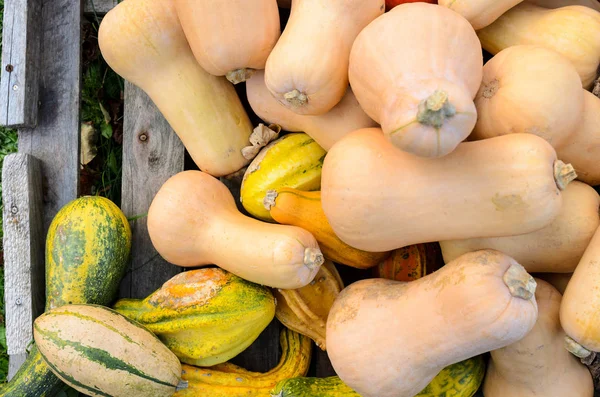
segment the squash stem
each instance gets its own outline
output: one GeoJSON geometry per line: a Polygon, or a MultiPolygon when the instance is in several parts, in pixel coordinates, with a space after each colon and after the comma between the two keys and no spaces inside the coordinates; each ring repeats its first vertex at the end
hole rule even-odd
{"type": "Polygon", "coordinates": [[[304,265],[310,269],[314,269],[320,266],[324,263],[324,257],[319,248],[313,248],[309,247],[305,249],[304,256],[304,265]]]}
{"type": "Polygon", "coordinates": [[[228,72],[226,75],[227,80],[229,80],[233,85],[243,82],[247,81],[255,72],[256,70],[255,69],[247,68],[240,68],[242,69],[238,69],[228,72]]]}
{"type": "Polygon", "coordinates": [[[593,353],[568,336],[565,336],[565,348],[571,353],[577,357],[582,359],[587,357],[591,355],[593,353]]]}
{"type": "Polygon", "coordinates": [[[187,389],[188,387],[188,381],[184,380],[180,380],[180,381],[176,387],[176,391],[181,391],[179,390],[187,389]]]}
{"type": "Polygon", "coordinates": [[[308,98],[306,94],[301,92],[296,89],[293,90],[284,94],[284,99],[290,104],[295,107],[301,107],[307,104],[308,102],[308,98]]]}
{"type": "Polygon", "coordinates": [[[419,103],[417,116],[417,120],[422,124],[434,127],[434,128],[438,129],[442,127],[446,119],[453,117],[456,113],[456,108],[449,102],[447,93],[442,90],[437,90],[427,98],[419,103]]]}
{"type": "Polygon", "coordinates": [[[577,178],[577,174],[574,168],[571,164],[566,164],[560,160],[556,160],[554,163],[554,170],[555,180],[557,185],[560,190],[565,190],[565,189],[569,183],[577,178]]]}
{"type": "Polygon", "coordinates": [[[523,266],[517,263],[513,263],[504,274],[503,280],[509,289],[512,296],[528,300],[534,296],[537,284],[532,276],[527,272],[523,266]]]}

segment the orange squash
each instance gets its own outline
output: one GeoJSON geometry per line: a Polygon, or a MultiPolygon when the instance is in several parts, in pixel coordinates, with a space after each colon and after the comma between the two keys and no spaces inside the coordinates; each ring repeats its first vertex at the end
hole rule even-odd
{"type": "Polygon", "coordinates": [[[248,101],[253,111],[265,122],[281,126],[283,130],[293,132],[304,132],[316,141],[323,149],[328,150],[342,137],[357,129],[378,126],[375,122],[367,116],[360,106],[349,86],[340,102],[327,113],[315,116],[298,114],[283,106],[271,95],[264,83],[264,71],[257,71],[246,83],[246,89],[248,101]]]}
{"type": "Polygon", "coordinates": [[[394,250],[390,256],[373,268],[373,275],[376,277],[399,281],[413,281],[432,273],[441,268],[444,264],[440,248],[437,243],[429,243],[427,244],[417,244],[401,248],[394,250]]]}
{"type": "Polygon", "coordinates": [[[368,252],[356,249],[342,242],[335,234],[328,222],[321,205],[321,191],[307,192],[289,188],[283,188],[278,191],[269,191],[265,200],[266,206],[274,220],[279,223],[301,227],[314,235],[325,257],[335,262],[362,269],[373,267],[388,256],[389,252],[378,253],[368,252]]]}
{"type": "Polygon", "coordinates": [[[280,35],[280,24],[277,0],[174,0],[181,25],[197,61],[204,70],[216,76],[226,76],[229,81],[235,84],[245,81],[258,69],[264,69],[268,56],[275,45],[280,35]]]}
{"type": "Polygon", "coordinates": [[[490,53],[495,54],[508,47],[525,44],[530,45],[539,45],[557,52],[569,59],[578,72],[584,88],[589,89],[596,77],[597,68],[600,61],[600,13],[588,7],[580,6],[569,6],[552,9],[537,6],[528,2],[522,2],[502,15],[493,23],[477,32],[484,49],[490,53]]]}
{"type": "Polygon", "coordinates": [[[568,349],[579,357],[586,357],[592,352],[600,352],[600,318],[598,314],[600,310],[600,273],[600,229],[598,229],[586,250],[565,290],[560,310],[560,321],[569,339],[568,349]]]}
{"type": "Polygon", "coordinates": [[[368,24],[385,11],[385,0],[293,0],[290,17],[280,39],[268,58],[265,71],[265,82],[268,89],[277,100],[295,113],[307,115],[317,115],[327,113],[343,98],[348,86],[348,60],[352,44],[359,32],[368,24]]]}
{"type": "Polygon", "coordinates": [[[473,100],[481,82],[483,61],[480,43],[471,25],[460,15],[444,7],[423,3],[412,3],[396,7],[367,26],[358,36],[352,47],[349,71],[350,82],[358,101],[367,114],[381,125],[386,137],[403,150],[425,157],[440,157],[449,153],[470,134],[476,122],[477,116],[473,100]]]}
{"type": "Polygon", "coordinates": [[[562,193],[563,199],[562,207],[558,215],[548,226],[530,233],[505,237],[476,238],[463,240],[445,241],[440,242],[445,261],[448,262],[467,252],[483,249],[496,249],[514,258],[530,272],[545,272],[572,273],[575,269],[596,230],[600,225],[600,218],[598,214],[600,203],[600,198],[597,192],[589,186],[580,182],[571,182],[562,193]]]}
{"type": "Polygon", "coordinates": [[[506,236],[528,233],[546,226],[559,214],[562,203],[561,191],[575,176],[572,168],[557,160],[554,149],[543,139],[531,134],[513,134],[480,141],[463,143],[452,153],[442,158],[423,158],[398,150],[386,140],[378,129],[363,129],[351,133],[336,144],[326,156],[323,167],[321,188],[323,209],[332,228],[340,239],[355,248],[375,252],[385,251],[419,243],[479,237],[506,236]]]}
{"type": "Polygon", "coordinates": [[[324,260],[316,241],[310,233],[298,227],[264,223],[246,216],[240,213],[230,192],[221,182],[207,174],[199,171],[184,171],[170,178],[161,188],[151,204],[148,215],[148,231],[153,244],[160,255],[168,261],[179,266],[192,267],[215,263],[220,267],[249,281],[277,288],[292,289],[301,288],[312,281],[324,260]]]}
{"type": "Polygon", "coordinates": [[[103,56],[109,66],[124,78],[139,87],[147,93],[173,128],[200,169],[215,176],[227,175],[237,171],[250,162],[242,155],[242,149],[250,145],[249,140],[253,127],[233,87],[226,79],[213,76],[199,66],[190,48],[178,19],[173,1],[128,0],[120,3],[103,17],[98,34],[99,45],[103,56]]]}
{"type": "Polygon", "coordinates": [[[536,279],[537,286],[535,296],[538,307],[538,319],[532,330],[523,339],[503,348],[491,352],[491,358],[489,362],[483,389],[485,397],[516,397],[533,396],[556,397],[574,396],[581,397],[592,397],[594,393],[594,387],[591,374],[585,366],[564,348],[564,341],[565,333],[561,327],[559,319],[559,312],[562,296],[554,287],[542,280],[536,279]]]}
{"type": "Polygon", "coordinates": [[[535,280],[512,258],[496,251],[478,251],[464,255],[436,272],[410,283],[405,283],[382,279],[368,279],[352,284],[340,293],[330,312],[327,324],[327,350],[333,366],[340,379],[364,397],[412,397],[421,391],[444,367],[482,353],[509,345],[523,338],[533,327],[537,318],[537,308],[534,296],[535,280]]]}

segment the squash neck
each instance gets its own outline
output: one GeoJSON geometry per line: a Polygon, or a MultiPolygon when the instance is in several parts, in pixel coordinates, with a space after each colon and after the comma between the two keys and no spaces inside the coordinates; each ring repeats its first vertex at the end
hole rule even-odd
{"type": "Polygon", "coordinates": [[[449,101],[447,92],[443,90],[436,90],[433,94],[419,103],[417,117],[417,121],[422,124],[434,127],[434,128],[438,129],[442,127],[446,119],[453,117],[456,113],[456,108],[449,101]]]}

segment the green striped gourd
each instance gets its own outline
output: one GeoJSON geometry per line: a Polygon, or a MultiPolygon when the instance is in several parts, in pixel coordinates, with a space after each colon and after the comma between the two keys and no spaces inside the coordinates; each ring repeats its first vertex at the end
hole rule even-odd
{"type": "MultiPolygon", "coordinates": [[[[86,303],[109,305],[116,297],[117,288],[126,269],[131,243],[131,232],[127,220],[119,208],[107,198],[86,196],[79,198],[65,205],[57,214],[49,227],[46,243],[46,310],[68,304],[79,304],[86,303]]],[[[4,397],[53,397],[65,386],[48,368],[37,348],[33,346],[26,361],[12,379],[0,389],[0,395],[4,397]]]]}
{"type": "Polygon", "coordinates": [[[115,397],[167,397],[174,394],[181,379],[181,365],[177,357],[148,330],[111,309],[96,305],[66,305],[49,311],[37,318],[34,324],[34,339],[44,359],[54,373],[63,381],[75,389],[90,396],[115,397]]]}
{"type": "Polygon", "coordinates": [[[268,288],[249,282],[219,268],[205,268],[181,273],[169,280],[159,289],[143,300],[127,299],[119,300],[114,307],[118,312],[143,325],[159,337],[177,356],[184,363],[200,366],[210,366],[224,362],[234,357],[250,346],[275,316],[275,299],[268,288]]]}

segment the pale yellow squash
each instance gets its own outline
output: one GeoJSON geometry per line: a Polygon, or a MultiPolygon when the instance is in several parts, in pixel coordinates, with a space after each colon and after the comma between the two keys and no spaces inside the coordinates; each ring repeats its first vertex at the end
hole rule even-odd
{"type": "Polygon", "coordinates": [[[489,25],[511,8],[523,1],[524,0],[438,0],[438,4],[449,8],[465,17],[472,25],[474,29],[480,29],[489,25]]]}
{"type": "Polygon", "coordinates": [[[541,272],[572,273],[575,269],[596,230],[600,225],[600,218],[598,214],[600,203],[600,198],[593,188],[581,182],[571,182],[562,193],[563,199],[562,207],[557,217],[547,226],[541,229],[530,233],[505,237],[476,238],[463,240],[445,241],[440,242],[445,263],[451,261],[467,252],[488,248],[498,250],[514,258],[530,272],[541,272]]]}
{"type": "Polygon", "coordinates": [[[487,250],[466,254],[432,274],[408,283],[381,279],[362,280],[349,286],[339,294],[329,314],[327,325],[327,345],[329,357],[336,372],[345,383],[364,397],[413,397],[423,389],[444,367],[482,353],[509,345],[523,338],[533,327],[537,318],[534,279],[513,259],[497,251],[487,250]]]}
{"type": "Polygon", "coordinates": [[[279,125],[283,130],[293,132],[304,132],[315,140],[323,149],[328,150],[340,139],[352,131],[362,128],[374,127],[378,124],[367,116],[360,106],[350,87],[338,104],[325,114],[315,116],[298,114],[283,106],[271,95],[264,83],[264,71],[258,71],[246,83],[247,98],[252,110],[265,122],[279,125]]]}
{"type": "Polygon", "coordinates": [[[579,74],[584,87],[589,88],[595,79],[598,66],[600,62],[600,13],[590,8],[582,6],[570,6],[553,9],[547,9],[527,2],[523,2],[507,12],[486,28],[482,29],[477,32],[484,49],[491,53],[496,54],[507,47],[523,44],[538,45],[546,47],[563,55],[571,61],[579,74]]]}
{"type": "Polygon", "coordinates": [[[531,396],[550,397],[592,397],[594,393],[594,386],[590,372],[581,362],[564,348],[564,341],[565,333],[561,327],[559,319],[559,312],[562,296],[553,286],[542,280],[536,279],[537,286],[535,296],[538,307],[538,318],[534,327],[523,339],[503,348],[491,352],[491,360],[489,361],[483,389],[485,397],[527,397],[531,396]]]}
{"type": "Polygon", "coordinates": [[[275,45],[280,35],[280,24],[277,0],[174,0],[180,22],[193,52],[198,62],[205,71],[217,76],[226,76],[228,80],[235,84],[245,81],[258,69],[264,69],[268,56],[275,45]]]}
{"type": "Polygon", "coordinates": [[[326,113],[341,101],[347,89],[348,83],[348,60],[352,44],[361,30],[385,11],[385,0],[293,0],[290,17],[280,39],[268,58],[265,71],[265,82],[268,89],[279,102],[297,114],[317,115],[326,113]]]}
{"type": "Polygon", "coordinates": [[[187,42],[176,13],[174,2],[167,1],[125,0],[107,13],[100,26],[98,37],[102,55],[111,68],[124,78],[144,90],[154,102],[180,138],[196,164],[201,170],[215,176],[223,176],[237,171],[249,162],[242,154],[242,149],[250,144],[249,137],[253,128],[233,86],[223,77],[212,76],[199,66],[187,42]]]}
{"type": "Polygon", "coordinates": [[[573,5],[579,5],[584,6],[600,11],[600,3],[596,0],[525,0],[528,2],[542,7],[551,9],[563,7],[573,5]]]}

